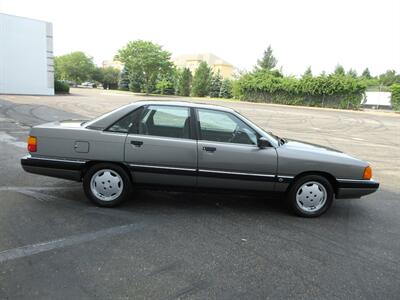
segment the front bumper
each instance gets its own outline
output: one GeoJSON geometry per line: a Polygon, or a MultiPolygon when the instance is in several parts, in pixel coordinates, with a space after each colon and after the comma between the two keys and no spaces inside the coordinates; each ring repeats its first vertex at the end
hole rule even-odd
{"type": "Polygon", "coordinates": [[[80,181],[82,176],[82,171],[85,166],[86,161],[65,159],[57,158],[32,157],[30,154],[21,158],[21,166],[25,171],[30,173],[53,177],[67,179],[71,180],[80,181]]]}
{"type": "Polygon", "coordinates": [[[342,179],[337,179],[337,185],[336,198],[340,199],[341,198],[359,198],[366,195],[370,194],[376,191],[379,187],[379,182],[372,179],[370,180],[362,180],[342,179]]]}

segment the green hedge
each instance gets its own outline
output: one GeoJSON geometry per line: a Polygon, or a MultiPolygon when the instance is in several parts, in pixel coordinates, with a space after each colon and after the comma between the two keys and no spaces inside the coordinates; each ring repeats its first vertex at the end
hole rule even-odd
{"type": "Polygon", "coordinates": [[[400,84],[393,84],[391,87],[391,93],[392,91],[391,100],[391,104],[393,109],[397,111],[400,111],[400,84]]]}
{"type": "Polygon", "coordinates": [[[337,75],[321,76],[315,77],[307,76],[300,79],[293,77],[277,77],[267,71],[257,71],[243,76],[238,80],[234,89],[235,96],[242,100],[260,102],[274,103],[294,105],[316,106],[337,108],[354,109],[359,108],[364,93],[366,89],[366,84],[362,80],[354,78],[350,76],[337,75]]]}
{"type": "Polygon", "coordinates": [[[54,85],[55,93],[58,94],[65,94],[69,93],[69,91],[70,87],[69,87],[68,83],[62,81],[56,80],[55,79],[54,85]]]}

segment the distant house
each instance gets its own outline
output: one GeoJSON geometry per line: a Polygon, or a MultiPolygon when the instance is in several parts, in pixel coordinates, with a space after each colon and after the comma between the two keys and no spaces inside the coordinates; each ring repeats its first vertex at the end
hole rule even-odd
{"type": "Polygon", "coordinates": [[[173,61],[177,67],[182,68],[189,68],[193,74],[201,62],[204,61],[209,65],[214,73],[220,72],[221,76],[225,79],[231,79],[234,75],[235,69],[233,65],[226,61],[211,53],[205,53],[201,54],[195,54],[183,55],[173,58],[173,61]]]}
{"type": "Polygon", "coordinates": [[[121,70],[123,69],[124,65],[122,62],[115,60],[104,60],[102,63],[102,67],[104,68],[111,67],[121,70]]]}

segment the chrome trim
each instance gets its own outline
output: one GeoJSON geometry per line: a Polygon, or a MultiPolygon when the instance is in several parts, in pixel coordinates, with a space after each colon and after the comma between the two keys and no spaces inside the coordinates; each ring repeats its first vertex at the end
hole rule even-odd
{"type": "Polygon", "coordinates": [[[136,167],[152,168],[157,169],[175,170],[187,171],[191,171],[196,172],[197,170],[198,169],[188,168],[171,167],[163,166],[146,165],[138,164],[129,164],[129,166],[136,167]]]}
{"type": "Polygon", "coordinates": [[[295,177],[293,176],[279,175],[277,175],[278,178],[292,179],[295,177]]]}
{"type": "Polygon", "coordinates": [[[339,182],[347,182],[351,183],[352,182],[356,183],[365,182],[372,182],[375,180],[371,178],[372,179],[360,179],[362,180],[358,179],[335,179],[339,182]]]}
{"type": "Polygon", "coordinates": [[[35,157],[30,155],[28,156],[23,157],[23,159],[28,159],[43,160],[48,161],[65,162],[76,163],[83,164],[87,162],[83,160],[77,160],[61,159],[57,159],[41,157],[35,157]]]}
{"type": "Polygon", "coordinates": [[[242,175],[255,176],[265,177],[274,178],[275,176],[276,175],[267,174],[253,173],[235,172],[225,171],[211,170],[203,169],[199,169],[199,172],[211,173],[222,174],[242,175]]]}

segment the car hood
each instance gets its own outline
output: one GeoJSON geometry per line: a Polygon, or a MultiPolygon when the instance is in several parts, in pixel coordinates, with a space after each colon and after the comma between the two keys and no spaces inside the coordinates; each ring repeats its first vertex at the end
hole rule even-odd
{"type": "Polygon", "coordinates": [[[279,146],[286,150],[298,152],[299,151],[311,153],[316,155],[329,156],[329,157],[342,158],[348,159],[354,161],[362,161],[360,160],[340,151],[336,149],[324,146],[295,140],[285,139],[286,142],[283,145],[279,146]]]}
{"type": "Polygon", "coordinates": [[[307,143],[300,141],[295,140],[285,139],[285,143],[281,147],[286,147],[291,149],[302,150],[306,150],[325,153],[328,152],[340,153],[344,153],[336,149],[316,144],[308,143],[307,143]]]}

